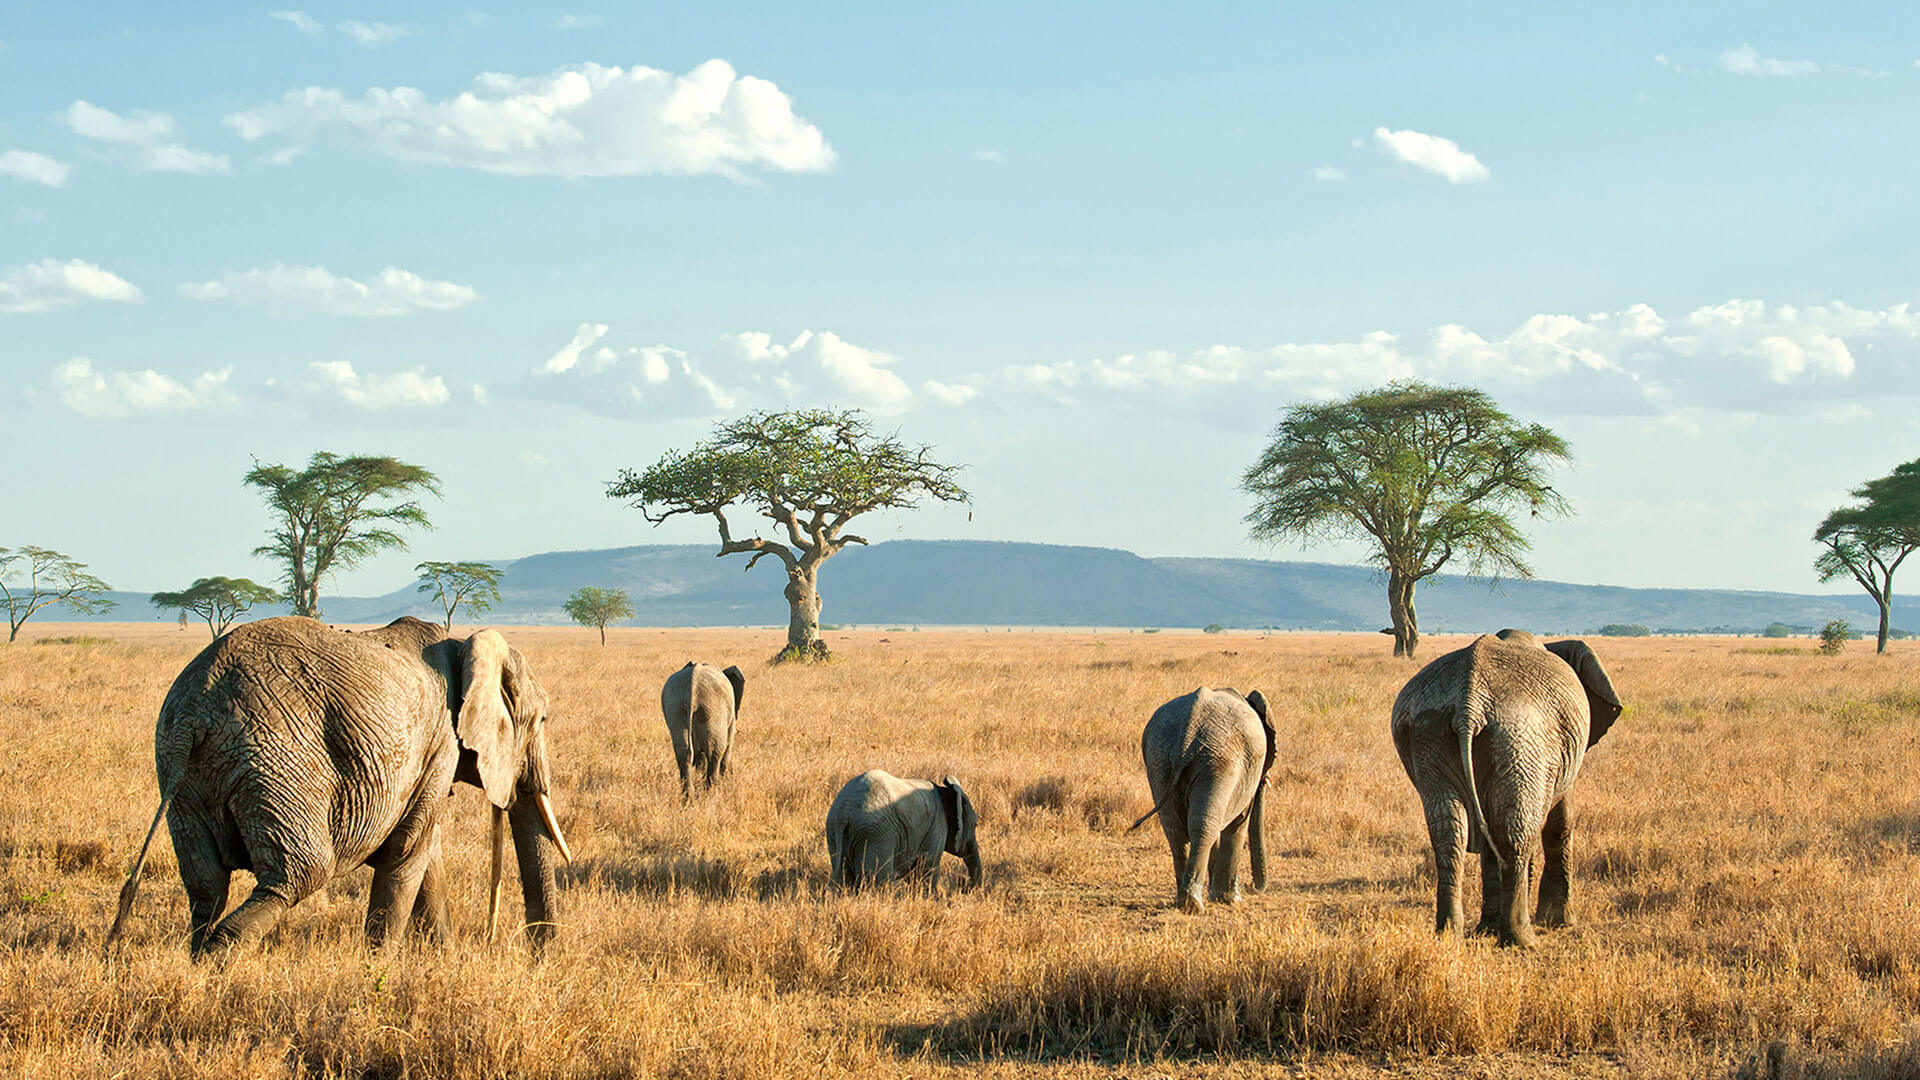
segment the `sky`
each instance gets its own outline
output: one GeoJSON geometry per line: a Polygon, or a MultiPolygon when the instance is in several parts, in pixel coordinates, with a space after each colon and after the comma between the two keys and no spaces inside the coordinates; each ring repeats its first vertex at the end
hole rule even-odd
{"type": "Polygon", "coordinates": [[[1920,7],[1902,4],[1389,5],[907,5],[671,4],[540,9],[428,4],[289,7],[15,1],[0,8],[0,391],[8,405],[0,544],[58,547],[119,589],[170,590],[213,574],[271,580],[265,506],[240,480],[255,461],[299,464],[317,450],[395,455],[441,476],[433,530],[339,578],[327,591],[371,595],[407,585],[415,562],[658,543],[717,543],[710,521],[655,526],[605,494],[606,483],[750,409],[851,405],[966,468],[972,503],[862,518],[867,538],[1015,540],[1125,548],[1143,554],[1361,561],[1360,544],[1264,545],[1248,539],[1240,481],[1286,408],[1409,377],[1474,386],[1568,439],[1575,459],[1554,478],[1576,513],[1528,524],[1538,576],[1581,583],[1817,591],[1811,530],[1854,486],[1920,454],[1920,255],[1913,198],[1920,99],[1920,7]]]}

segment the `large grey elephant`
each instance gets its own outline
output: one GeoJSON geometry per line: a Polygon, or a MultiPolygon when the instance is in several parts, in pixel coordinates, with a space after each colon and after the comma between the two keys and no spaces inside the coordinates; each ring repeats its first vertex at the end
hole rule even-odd
{"type": "Polygon", "coordinates": [[[1466,851],[1480,853],[1483,885],[1482,916],[1475,932],[1495,932],[1502,944],[1526,947],[1534,942],[1533,925],[1568,926],[1569,882],[1566,855],[1572,820],[1570,793],[1585,756],[1620,715],[1623,708],[1604,668],[1586,643],[1572,638],[1543,644],[1529,632],[1507,629],[1433,660],[1407,683],[1394,702],[1391,726],[1397,752],[1423,803],[1437,870],[1436,932],[1460,932],[1463,921],[1460,876],[1466,851]],[[1529,919],[1535,857],[1544,848],[1538,912],[1529,919]]]}
{"type": "Polygon", "coordinates": [[[909,877],[936,888],[942,853],[961,857],[968,872],[967,889],[979,887],[984,874],[977,842],[978,816],[960,781],[950,775],[938,783],[920,779],[902,779],[878,768],[851,779],[832,800],[826,822],[826,837],[833,883],[854,888],[909,877]]]}
{"type": "Polygon", "coordinates": [[[1232,904],[1239,902],[1239,858],[1243,833],[1251,850],[1253,888],[1265,888],[1264,796],[1266,777],[1276,758],[1275,733],[1264,696],[1256,690],[1243,697],[1233,690],[1201,687],[1158,708],[1147,723],[1141,740],[1143,759],[1156,806],[1129,827],[1134,830],[1157,813],[1171,851],[1178,904],[1185,910],[1199,912],[1209,899],[1232,904]],[[1207,895],[1201,893],[1202,868],[1208,872],[1207,895]]]}
{"type": "Polygon", "coordinates": [[[554,852],[571,857],[551,808],[546,696],[521,655],[496,631],[483,630],[464,640],[445,638],[439,626],[408,617],[364,634],[335,630],[306,617],[282,617],[241,625],[203,650],[174,681],[159,712],[154,743],[161,804],[122,895],[109,940],[119,937],[132,905],[142,865],[162,815],[167,821],[191,909],[190,948],[196,957],[259,939],[292,906],[361,864],[374,868],[365,930],[375,946],[412,926],[441,940],[450,929],[441,833],[454,781],[480,786],[493,808],[489,934],[497,914],[507,824],[512,827],[530,935],[537,947],[549,939],[555,915],[554,852]],[[225,915],[231,874],[250,870],[257,885],[238,907],[225,915]]]}
{"type": "Polygon", "coordinates": [[[707,789],[713,788],[717,777],[727,774],[739,708],[743,697],[745,677],[738,667],[730,666],[723,671],[707,664],[691,661],[666,679],[661,694],[662,711],[675,754],[683,798],[692,798],[690,769],[702,771],[707,789]]]}

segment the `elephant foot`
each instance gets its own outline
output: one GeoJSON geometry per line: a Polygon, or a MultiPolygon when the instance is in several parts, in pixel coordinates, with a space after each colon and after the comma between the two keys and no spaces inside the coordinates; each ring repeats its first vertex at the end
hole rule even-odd
{"type": "Polygon", "coordinates": [[[1182,892],[1178,898],[1178,906],[1181,911],[1191,914],[1198,914],[1204,911],[1205,902],[1198,894],[1182,892]]]}
{"type": "Polygon", "coordinates": [[[1243,902],[1243,896],[1237,888],[1231,892],[1214,893],[1208,898],[1212,902],[1232,906],[1238,906],[1243,902]]]}
{"type": "Polygon", "coordinates": [[[1536,925],[1546,928],[1559,929],[1570,928],[1576,924],[1567,911],[1564,904],[1542,905],[1539,909],[1533,920],[1536,925]]]}
{"type": "Polygon", "coordinates": [[[1531,926],[1522,926],[1509,931],[1501,932],[1498,943],[1501,947],[1523,949],[1532,949],[1536,943],[1536,935],[1531,926]]]}
{"type": "Polygon", "coordinates": [[[1473,937],[1493,936],[1502,933],[1497,920],[1483,917],[1466,936],[1473,937]]]}

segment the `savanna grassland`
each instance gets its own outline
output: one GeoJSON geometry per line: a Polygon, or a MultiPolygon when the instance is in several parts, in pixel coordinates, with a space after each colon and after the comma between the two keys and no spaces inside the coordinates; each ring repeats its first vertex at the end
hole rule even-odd
{"type": "MultiPolygon", "coordinates": [[[[832,664],[768,668],[778,632],[623,630],[508,629],[551,695],[557,808],[577,861],[562,874],[562,937],[536,962],[520,942],[483,942],[486,834],[479,792],[458,788],[447,863],[455,885],[456,942],[369,955],[361,942],[366,870],[295,908],[262,950],[225,965],[188,962],[185,899],[162,831],[125,947],[105,956],[101,944],[121,879],[157,804],[151,748],[154,716],[167,684],[206,638],[165,625],[29,626],[20,644],[0,650],[0,1076],[812,1077],[837,1074],[1467,1076],[1899,1076],[1920,1071],[1920,919],[1920,649],[1877,658],[1860,642],[1838,658],[1751,639],[1594,640],[1629,710],[1584,766],[1573,854],[1575,929],[1545,932],[1531,954],[1432,937],[1432,862],[1416,800],[1386,735],[1390,701],[1415,667],[1392,659],[1381,636],[832,632],[832,664]],[[1281,737],[1269,818],[1270,888],[1234,909],[1174,912],[1170,863],[1158,829],[1123,830],[1150,805],[1137,744],[1153,707],[1202,683],[1265,691],[1281,737]],[[988,885],[974,894],[835,896],[820,832],[828,800],[846,778],[876,765],[903,775],[959,774],[978,805],[988,885]],[[715,795],[683,808],[657,703],[660,680],[691,657],[741,664],[749,677],[732,776],[715,795]],[[106,642],[31,644],[75,633],[106,642]]],[[[1427,659],[1465,641],[1429,637],[1427,659]]]]}

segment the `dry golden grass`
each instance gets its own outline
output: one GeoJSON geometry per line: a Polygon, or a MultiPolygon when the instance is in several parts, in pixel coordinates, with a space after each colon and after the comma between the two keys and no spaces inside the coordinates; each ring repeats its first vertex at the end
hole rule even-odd
{"type": "MultiPolygon", "coordinates": [[[[104,957],[100,944],[122,874],[155,808],[151,723],[166,686],[205,638],[167,625],[31,626],[0,667],[0,1076],[352,1076],[356,1077],[803,1076],[842,1074],[1465,1076],[1913,1076],[1920,1065],[1920,930],[1912,899],[1920,874],[1920,650],[1877,659],[1857,643],[1843,657],[1753,652],[1754,641],[1641,639],[1595,642],[1630,709],[1586,765],[1575,845],[1575,929],[1549,932],[1529,955],[1432,938],[1430,857],[1415,798],[1385,733],[1391,699],[1413,668],[1388,657],[1379,636],[837,632],[829,666],[767,668],[780,636],[772,632],[624,630],[508,630],[552,695],[558,809],[578,860],[563,876],[563,936],[542,960],[479,939],[486,854],[479,793],[460,788],[448,864],[456,884],[456,943],[369,955],[360,942],[365,870],[296,908],[260,952],[223,967],[187,961],[185,901],[163,833],[124,950],[104,957]],[[1238,908],[1189,917],[1171,910],[1171,867],[1158,830],[1121,831],[1150,805],[1136,740],[1153,707],[1202,683],[1266,691],[1282,738],[1269,829],[1273,884],[1238,908]],[[876,765],[903,775],[960,774],[977,800],[989,885],[973,895],[832,894],[820,831],[828,799],[847,777],[876,765]],[[692,657],[739,664],[750,674],[732,778],[705,801],[683,808],[657,703],[660,680],[692,657]],[[108,644],[28,644],[72,632],[109,637],[108,644]]],[[[1429,658],[1463,640],[1427,640],[1429,658]]]]}

